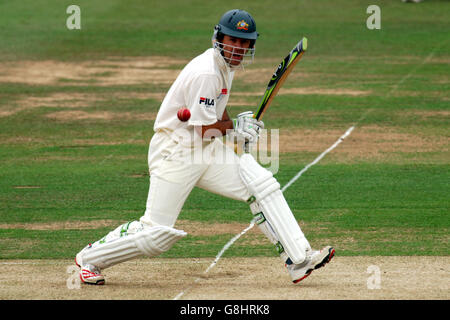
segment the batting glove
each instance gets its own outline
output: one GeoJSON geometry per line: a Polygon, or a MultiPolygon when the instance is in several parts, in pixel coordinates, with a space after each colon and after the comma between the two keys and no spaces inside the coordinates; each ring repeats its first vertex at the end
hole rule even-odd
{"type": "Polygon", "coordinates": [[[252,144],[257,142],[261,130],[264,129],[264,123],[255,119],[252,111],[249,111],[238,114],[236,119],[233,119],[234,128],[237,138],[252,143],[252,144]]]}

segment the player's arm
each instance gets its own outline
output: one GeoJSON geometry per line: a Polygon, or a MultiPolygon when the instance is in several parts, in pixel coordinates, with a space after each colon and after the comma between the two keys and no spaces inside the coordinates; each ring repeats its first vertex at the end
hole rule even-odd
{"type": "Polygon", "coordinates": [[[223,136],[227,134],[227,130],[232,130],[233,128],[233,122],[230,118],[228,114],[226,108],[222,116],[221,120],[219,120],[213,124],[209,125],[205,125],[201,126],[201,128],[198,132],[201,130],[201,134],[202,138],[211,139],[209,138],[223,136]]]}
{"type": "Polygon", "coordinates": [[[223,120],[221,121],[227,121],[227,120],[231,121],[230,117],[229,116],[226,107],[224,111],[221,119],[223,120]]]}

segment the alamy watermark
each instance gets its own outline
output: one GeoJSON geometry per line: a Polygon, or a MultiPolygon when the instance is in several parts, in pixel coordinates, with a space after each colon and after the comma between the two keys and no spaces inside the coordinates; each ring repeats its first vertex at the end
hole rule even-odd
{"type": "Polygon", "coordinates": [[[370,275],[367,280],[367,287],[369,290],[380,289],[381,289],[381,271],[378,265],[369,265],[366,272],[370,275]]]}
{"type": "Polygon", "coordinates": [[[79,276],[79,269],[78,267],[74,265],[71,265],[66,268],[66,273],[70,274],[66,281],[66,284],[67,288],[71,290],[76,289],[80,289],[81,281],[80,277],[79,276]]]}
{"type": "Polygon", "coordinates": [[[79,6],[77,5],[71,5],[67,7],[66,12],[66,13],[71,15],[66,19],[66,27],[70,30],[77,30],[81,29],[81,10],[79,6]]]}
{"type": "Polygon", "coordinates": [[[377,30],[381,29],[381,10],[379,6],[377,5],[371,5],[367,7],[366,12],[366,13],[371,15],[366,19],[366,25],[369,30],[372,30],[377,29],[377,30]]]}

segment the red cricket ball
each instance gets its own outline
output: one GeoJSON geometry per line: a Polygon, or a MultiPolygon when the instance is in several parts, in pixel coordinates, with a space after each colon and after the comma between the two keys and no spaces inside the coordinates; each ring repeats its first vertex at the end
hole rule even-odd
{"type": "Polygon", "coordinates": [[[191,114],[189,109],[185,108],[182,108],[178,110],[177,115],[178,119],[183,122],[188,121],[190,118],[191,114]]]}

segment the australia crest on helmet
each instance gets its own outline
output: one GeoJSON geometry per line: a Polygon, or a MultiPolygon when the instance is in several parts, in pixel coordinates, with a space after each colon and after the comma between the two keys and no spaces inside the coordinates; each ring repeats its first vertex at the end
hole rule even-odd
{"type": "Polygon", "coordinates": [[[248,30],[248,26],[249,26],[247,22],[244,20],[239,21],[236,25],[236,28],[239,30],[243,30],[247,31],[248,30]]]}

